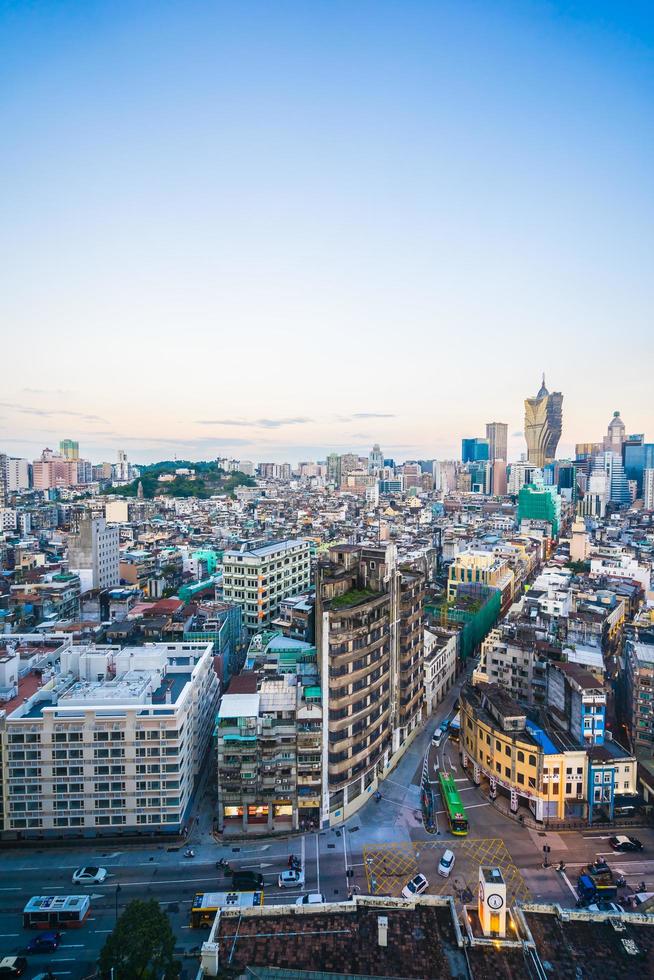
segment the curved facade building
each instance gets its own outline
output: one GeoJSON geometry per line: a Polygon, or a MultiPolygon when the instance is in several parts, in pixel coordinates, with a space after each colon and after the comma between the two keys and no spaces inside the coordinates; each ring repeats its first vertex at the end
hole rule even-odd
{"type": "Polygon", "coordinates": [[[562,406],[563,396],[561,392],[550,393],[546,387],[544,374],[542,384],[535,398],[525,399],[525,434],[528,450],[528,461],[537,467],[542,467],[555,458],[556,450],[562,431],[562,406]]]}
{"type": "Polygon", "coordinates": [[[339,823],[367,800],[410,743],[420,722],[423,686],[422,663],[422,623],[424,600],[424,577],[419,573],[397,568],[395,546],[369,547],[357,545],[338,545],[329,550],[329,560],[318,564],[316,591],[316,642],[323,689],[327,694],[323,723],[323,761],[322,824],[339,823]]]}

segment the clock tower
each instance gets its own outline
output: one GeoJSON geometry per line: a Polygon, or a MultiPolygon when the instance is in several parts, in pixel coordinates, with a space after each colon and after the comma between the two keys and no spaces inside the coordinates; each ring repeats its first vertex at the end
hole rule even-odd
{"type": "Polygon", "coordinates": [[[478,908],[479,919],[485,936],[494,936],[500,938],[504,938],[506,934],[506,885],[499,867],[480,866],[479,873],[478,908]]]}

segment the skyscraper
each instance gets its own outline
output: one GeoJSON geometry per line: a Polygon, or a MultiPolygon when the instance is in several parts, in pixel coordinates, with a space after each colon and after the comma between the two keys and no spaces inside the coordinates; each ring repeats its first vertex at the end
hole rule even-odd
{"type": "Polygon", "coordinates": [[[462,463],[485,461],[489,460],[489,443],[488,439],[478,438],[464,438],[462,441],[462,463]]]}
{"type": "Polygon", "coordinates": [[[594,476],[605,473],[608,483],[608,501],[619,506],[627,505],[632,501],[621,457],[618,453],[611,451],[605,451],[597,454],[594,460],[591,476],[591,482],[594,476]]]}
{"type": "Polygon", "coordinates": [[[384,458],[381,450],[379,444],[374,444],[369,455],[368,466],[368,473],[377,475],[384,465],[384,458]]]}
{"type": "Polygon", "coordinates": [[[60,440],[60,453],[65,459],[74,460],[79,460],[79,442],[69,439],[60,440]]]}
{"type": "Polygon", "coordinates": [[[562,407],[563,395],[559,392],[550,393],[545,384],[545,376],[543,375],[542,385],[535,398],[529,398],[525,400],[525,434],[528,450],[528,460],[536,466],[541,467],[555,458],[556,450],[562,431],[562,407]]]}
{"type": "Polygon", "coordinates": [[[507,458],[507,433],[508,427],[506,423],[491,422],[486,424],[486,436],[489,443],[489,458],[491,462],[498,459],[506,462],[507,458]]]}
{"type": "Polygon", "coordinates": [[[607,429],[607,434],[603,440],[603,448],[617,453],[622,455],[622,446],[625,441],[626,427],[620,416],[620,411],[615,411],[607,429]]]}

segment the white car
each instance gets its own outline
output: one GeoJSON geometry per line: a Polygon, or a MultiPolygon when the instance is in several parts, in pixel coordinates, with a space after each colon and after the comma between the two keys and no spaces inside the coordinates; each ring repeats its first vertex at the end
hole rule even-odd
{"type": "Polygon", "coordinates": [[[592,905],[587,906],[587,911],[594,912],[604,912],[614,914],[622,914],[625,910],[619,905],[609,901],[601,901],[603,902],[591,904],[592,905]]]}
{"type": "Polygon", "coordinates": [[[432,736],[432,743],[438,746],[441,740],[444,733],[442,727],[437,727],[432,736]]]}
{"type": "Polygon", "coordinates": [[[278,881],[278,887],[283,888],[301,887],[304,883],[305,879],[303,871],[292,870],[288,870],[279,874],[278,881]]]}
{"type": "Polygon", "coordinates": [[[419,873],[412,878],[402,890],[402,896],[409,899],[424,892],[428,888],[429,883],[425,876],[419,873]]]}
{"type": "Polygon", "coordinates": [[[323,895],[319,893],[310,893],[305,895],[304,895],[297,898],[295,903],[296,905],[313,904],[322,904],[326,901],[323,895]]]}
{"type": "Polygon", "coordinates": [[[445,877],[449,877],[450,874],[455,862],[455,857],[454,852],[448,849],[444,853],[441,858],[438,867],[438,874],[445,877]]]}
{"type": "Polygon", "coordinates": [[[105,868],[88,866],[79,868],[73,873],[72,880],[73,884],[98,884],[104,882],[107,876],[107,871],[105,868]]]}

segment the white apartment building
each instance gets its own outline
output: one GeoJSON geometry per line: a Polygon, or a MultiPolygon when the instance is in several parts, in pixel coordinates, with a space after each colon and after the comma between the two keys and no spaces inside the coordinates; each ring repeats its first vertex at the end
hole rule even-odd
{"type": "Polygon", "coordinates": [[[424,629],[424,673],[425,703],[427,714],[431,714],[443,699],[454,683],[456,671],[457,633],[436,628],[432,630],[424,629]]]}
{"type": "Polygon", "coordinates": [[[9,493],[18,492],[29,489],[30,482],[29,475],[29,462],[25,459],[9,457],[5,457],[6,479],[7,489],[9,493]]]}
{"type": "Polygon", "coordinates": [[[298,539],[267,544],[261,547],[249,548],[245,545],[239,550],[224,551],[223,562],[223,576],[224,598],[241,606],[244,626],[250,635],[269,625],[277,616],[281,600],[287,596],[298,594],[310,586],[310,546],[308,542],[298,539]]]}
{"type": "Polygon", "coordinates": [[[0,532],[15,531],[17,527],[17,515],[16,511],[10,508],[0,506],[0,532]]]}
{"type": "Polygon", "coordinates": [[[591,556],[590,578],[609,576],[638,582],[646,593],[650,590],[651,580],[651,567],[648,562],[640,562],[630,553],[619,548],[611,549],[607,548],[591,556]]]}
{"type": "Polygon", "coordinates": [[[643,492],[644,508],[647,510],[654,510],[654,469],[645,469],[643,475],[643,492]]]}
{"type": "Polygon", "coordinates": [[[68,536],[68,569],[79,576],[83,593],[92,590],[112,588],[120,585],[120,531],[118,526],[107,524],[104,518],[85,517],[81,520],[78,532],[68,536]]]}
{"type": "MultiPolygon", "coordinates": [[[[219,694],[219,680],[213,668],[212,643],[152,643],[141,647],[71,646],[61,651],[59,660],[41,676],[29,671],[19,679],[17,696],[3,703],[0,719],[4,832],[6,837],[89,836],[122,833],[178,832],[183,827],[203,760],[210,744],[219,694]]],[[[0,668],[14,677],[19,655],[8,650],[1,659],[0,668]]]]}

